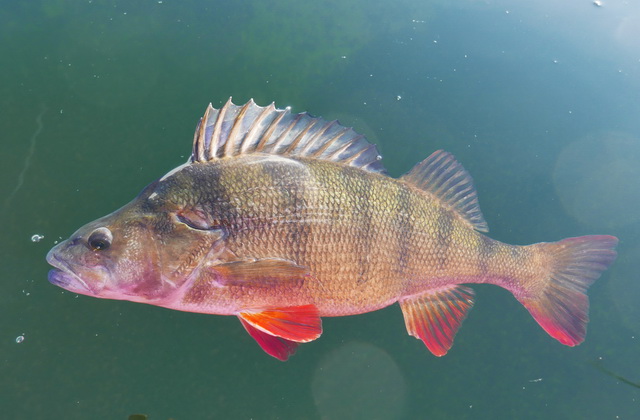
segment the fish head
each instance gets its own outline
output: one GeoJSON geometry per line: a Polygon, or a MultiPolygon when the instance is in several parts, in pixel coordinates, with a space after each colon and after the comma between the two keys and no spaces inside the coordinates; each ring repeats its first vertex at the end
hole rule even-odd
{"type": "Polygon", "coordinates": [[[223,236],[221,230],[205,230],[193,229],[180,220],[175,209],[167,207],[166,203],[151,203],[148,191],[118,211],[87,224],[49,251],[47,261],[55,268],[49,272],[48,279],[53,284],[75,293],[102,298],[123,300],[160,305],[171,297],[209,257],[221,252],[223,236]]]}

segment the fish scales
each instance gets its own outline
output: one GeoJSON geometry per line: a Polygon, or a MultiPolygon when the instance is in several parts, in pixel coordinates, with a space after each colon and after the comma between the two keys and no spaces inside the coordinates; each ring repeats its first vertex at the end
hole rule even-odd
{"type": "MultiPolygon", "coordinates": [[[[513,246],[499,243],[469,228],[450,210],[445,208],[438,200],[397,180],[329,162],[298,159],[287,162],[249,158],[204,165],[195,172],[186,168],[180,173],[185,179],[174,187],[178,195],[191,186],[206,185],[192,205],[201,205],[210,210],[213,219],[226,228],[227,248],[239,259],[282,258],[310,268],[311,278],[302,289],[294,292],[301,301],[313,300],[323,316],[350,315],[377,309],[408,295],[421,292],[425,286],[438,287],[453,281],[480,283],[489,280],[517,278],[532,265],[513,246]],[[406,217],[396,221],[393,216],[404,212],[406,217]],[[489,256],[482,250],[485,246],[493,250],[489,256]]],[[[216,305],[212,300],[189,304],[216,305]]],[[[293,298],[292,291],[287,289],[288,299],[293,298]]]]}
{"type": "Polygon", "coordinates": [[[118,211],[86,225],[48,253],[47,259],[55,268],[48,276],[52,283],[78,293],[105,298],[130,300],[185,311],[237,316],[245,329],[268,354],[285,361],[299,344],[317,339],[322,332],[321,317],[368,313],[399,302],[409,334],[421,340],[434,355],[443,356],[451,347],[456,333],[474,302],[474,291],[464,284],[487,283],[506,288],[525,306],[545,331],[565,345],[577,345],[584,339],[588,317],[587,289],[615,259],[616,238],[604,235],[586,236],[524,246],[510,245],[489,238],[470,175],[450,154],[438,150],[398,180],[385,175],[376,148],[352,130],[311,116],[248,103],[240,107],[228,102],[220,111],[210,106],[196,129],[191,160],[148,186],[136,199],[118,211]]]}
{"type": "MultiPolygon", "coordinates": [[[[230,205],[207,204],[209,208],[228,209],[212,216],[228,227],[227,248],[239,258],[267,258],[274,257],[295,261],[310,268],[313,277],[299,293],[303,299],[314,298],[323,315],[334,315],[367,311],[361,304],[377,307],[397,297],[403,285],[395,279],[399,274],[394,260],[401,237],[399,227],[385,223],[397,205],[392,199],[398,186],[386,182],[387,178],[373,177],[353,168],[349,170],[328,162],[297,162],[285,167],[270,162],[246,165],[242,162],[230,161],[220,169],[219,186],[214,187],[213,201],[218,204],[221,197],[229,197],[230,205]],[[352,194],[358,190],[363,194],[352,194]]],[[[186,184],[197,185],[199,180],[185,179],[186,184]]],[[[200,176],[208,177],[206,171],[200,171],[200,176]]]]}

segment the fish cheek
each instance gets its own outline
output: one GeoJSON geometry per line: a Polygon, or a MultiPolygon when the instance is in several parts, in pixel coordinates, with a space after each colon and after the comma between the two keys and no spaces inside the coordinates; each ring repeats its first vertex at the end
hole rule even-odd
{"type": "Polygon", "coordinates": [[[164,276],[176,286],[180,285],[186,281],[197,267],[208,261],[214,260],[225,251],[223,230],[210,230],[204,231],[178,225],[172,234],[170,238],[165,238],[158,250],[161,267],[164,276]]]}
{"type": "Polygon", "coordinates": [[[132,282],[128,287],[130,291],[129,294],[133,296],[143,297],[149,300],[153,300],[158,298],[162,298],[166,293],[165,287],[161,279],[160,273],[156,266],[155,261],[147,259],[137,263],[129,263],[126,269],[132,282]]]}
{"type": "Polygon", "coordinates": [[[120,229],[114,229],[114,241],[111,247],[105,251],[105,257],[103,264],[112,275],[114,283],[112,287],[114,291],[121,292],[126,295],[146,298],[150,300],[161,296],[163,287],[160,272],[158,268],[158,257],[153,237],[148,226],[141,222],[137,222],[126,225],[120,229]]]}

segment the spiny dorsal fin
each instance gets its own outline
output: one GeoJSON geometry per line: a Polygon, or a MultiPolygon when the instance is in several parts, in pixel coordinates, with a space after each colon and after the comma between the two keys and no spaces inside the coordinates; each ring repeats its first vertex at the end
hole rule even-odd
{"type": "Polygon", "coordinates": [[[321,118],[313,117],[306,113],[291,114],[290,108],[276,109],[273,103],[266,107],[259,107],[252,99],[242,106],[234,105],[230,98],[221,109],[216,109],[210,104],[196,129],[190,162],[205,162],[252,153],[259,153],[312,158],[340,162],[372,172],[384,173],[385,169],[382,164],[376,146],[368,142],[364,136],[356,133],[353,129],[342,126],[336,121],[328,122],[321,118]]]}
{"type": "Polygon", "coordinates": [[[438,150],[426,159],[414,166],[411,171],[404,175],[402,179],[426,191],[442,201],[445,206],[452,209],[475,229],[482,232],[488,232],[488,226],[481,212],[472,178],[459,162],[448,152],[438,150]]]}

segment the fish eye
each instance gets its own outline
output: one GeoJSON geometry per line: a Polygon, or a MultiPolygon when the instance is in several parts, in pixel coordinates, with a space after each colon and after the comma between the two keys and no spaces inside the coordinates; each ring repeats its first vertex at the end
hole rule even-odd
{"type": "Polygon", "coordinates": [[[97,251],[105,250],[109,248],[113,239],[111,231],[105,227],[101,227],[94,230],[88,238],[87,243],[92,250],[97,251]]]}

